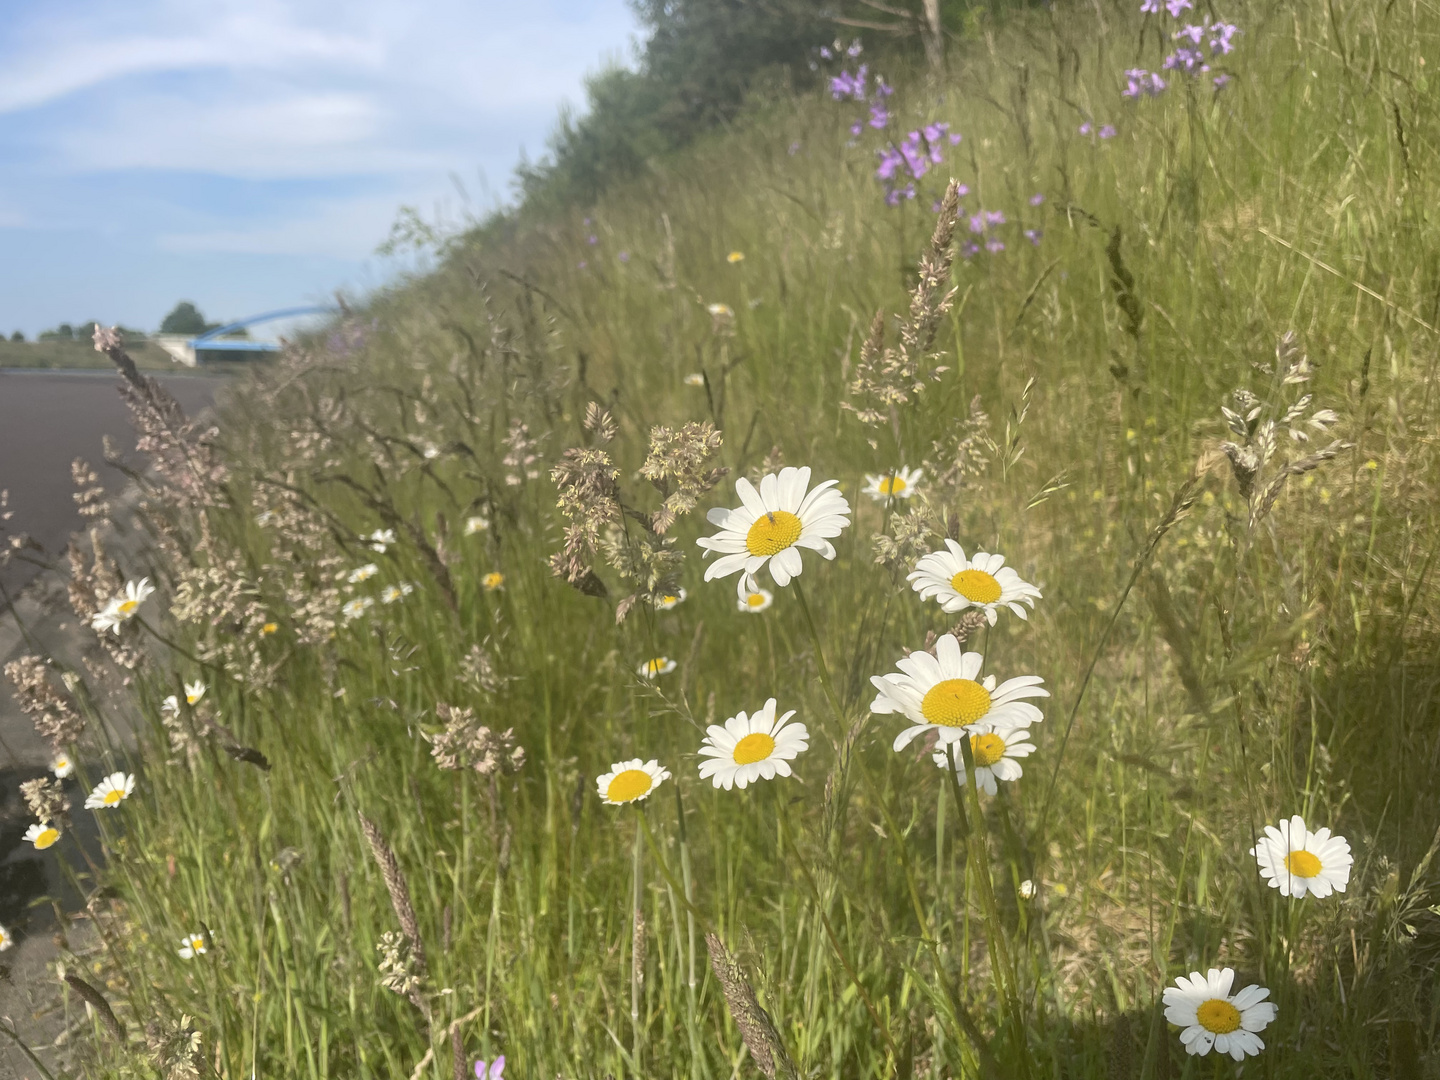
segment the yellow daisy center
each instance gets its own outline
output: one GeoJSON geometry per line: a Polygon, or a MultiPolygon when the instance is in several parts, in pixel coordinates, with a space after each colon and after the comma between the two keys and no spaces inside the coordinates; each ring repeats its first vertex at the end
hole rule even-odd
{"type": "Polygon", "coordinates": [[[488,588],[497,588],[503,581],[503,575],[497,572],[494,572],[486,575],[483,579],[483,584],[488,588]]]}
{"type": "Polygon", "coordinates": [[[662,603],[669,606],[672,606],[679,603],[679,596],[666,596],[662,597],[662,603]]]}
{"type": "Polygon", "coordinates": [[[37,835],[34,841],[34,846],[38,849],[45,849],[56,843],[60,835],[59,831],[51,827],[43,830],[37,835]]]}
{"type": "Polygon", "coordinates": [[[651,674],[658,674],[669,662],[667,657],[660,657],[648,661],[646,665],[647,672],[651,674]]]}
{"type": "Polygon", "coordinates": [[[949,679],[937,683],[926,692],[921,704],[921,712],[926,722],[947,727],[961,727],[979,720],[990,711],[991,697],[988,691],[976,681],[965,679],[949,679]]]}
{"type": "Polygon", "coordinates": [[[268,622],[263,625],[260,632],[265,635],[270,635],[278,632],[278,624],[272,622],[268,622]]]}
{"type": "Polygon", "coordinates": [[[904,478],[897,475],[890,477],[883,477],[876,487],[881,494],[888,495],[898,494],[907,489],[908,485],[904,478]]]}
{"type": "Polygon", "coordinates": [[[765,605],[766,599],[763,594],[755,593],[747,595],[746,602],[749,607],[759,607],[765,605]]]}
{"type": "Polygon", "coordinates": [[[1197,1009],[1197,1020],[1200,1025],[1213,1034],[1219,1035],[1234,1032],[1241,1027],[1241,1013],[1229,1002],[1222,999],[1210,999],[1201,1004],[1197,1009]]]}
{"type": "Polygon", "coordinates": [[[733,758],[737,765],[746,765],[764,760],[769,757],[774,750],[776,745],[774,738],[769,735],[761,733],[752,733],[741,738],[734,749],[733,758]]]}
{"type": "Polygon", "coordinates": [[[1004,739],[995,733],[988,733],[971,737],[971,748],[976,767],[991,767],[1003,758],[1006,747],[1004,739]]]}
{"type": "Polygon", "coordinates": [[[187,693],[186,698],[187,704],[194,705],[199,699],[200,695],[187,693]]]}
{"type": "Polygon", "coordinates": [[[951,585],[961,596],[973,603],[982,604],[990,604],[999,600],[1002,590],[996,578],[988,573],[973,568],[961,571],[952,577],[951,585]]]}
{"type": "Polygon", "coordinates": [[[647,794],[651,788],[653,782],[649,773],[639,769],[628,769],[617,774],[607,787],[607,799],[614,803],[622,803],[632,801],[647,794]]]}
{"type": "Polygon", "coordinates": [[[124,793],[123,789],[116,788],[106,792],[103,798],[104,804],[108,806],[118,804],[124,797],[124,793]]]}
{"type": "Polygon", "coordinates": [[[131,599],[127,599],[118,605],[118,613],[123,615],[128,616],[134,612],[138,606],[139,601],[131,599]]]}
{"type": "Polygon", "coordinates": [[[1301,878],[1314,878],[1321,872],[1322,865],[1318,857],[1307,851],[1293,851],[1286,856],[1284,861],[1286,869],[1291,875],[1301,878]]]}
{"type": "Polygon", "coordinates": [[[746,549],[754,556],[772,556],[794,545],[801,535],[802,527],[800,519],[794,514],[784,511],[772,511],[760,516],[747,532],[746,549]]]}

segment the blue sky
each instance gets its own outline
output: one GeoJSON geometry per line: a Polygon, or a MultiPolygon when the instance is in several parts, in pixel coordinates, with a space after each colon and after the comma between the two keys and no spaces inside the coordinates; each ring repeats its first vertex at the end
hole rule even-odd
{"type": "Polygon", "coordinates": [[[179,298],[194,300],[211,319],[241,316],[328,298],[336,288],[362,292],[383,282],[396,268],[374,255],[402,204],[416,205],[426,218],[457,222],[508,197],[510,176],[522,150],[539,157],[562,103],[583,104],[583,77],[609,63],[630,61],[637,27],[623,0],[6,0],[0,26],[0,332],[33,334],[61,322],[94,319],[152,330],[179,298]]]}

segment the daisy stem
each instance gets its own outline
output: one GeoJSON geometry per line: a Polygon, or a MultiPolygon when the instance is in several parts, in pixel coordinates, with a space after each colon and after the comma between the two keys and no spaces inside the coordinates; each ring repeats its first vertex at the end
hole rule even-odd
{"type": "Polygon", "coordinates": [[[632,1057],[638,1075],[643,1075],[640,1071],[642,1040],[640,1017],[640,995],[641,963],[636,950],[641,940],[642,926],[643,881],[641,848],[646,828],[643,809],[637,808],[637,823],[632,852],[632,880],[633,894],[631,934],[632,949],[630,979],[632,1034],[632,1057]]]}
{"type": "Polygon", "coordinates": [[[964,792],[961,788],[957,771],[956,743],[947,744],[949,766],[947,772],[957,805],[959,827],[968,849],[968,860],[979,897],[989,945],[995,956],[1000,995],[1011,1018],[1013,1042],[1023,1077],[1028,1077],[1031,1071],[1019,993],[1018,978],[1000,916],[991,877],[987,842],[984,833],[984,815],[979,801],[976,766],[967,736],[959,740],[967,780],[964,792]],[[967,813],[965,791],[969,792],[969,809],[967,813]]]}
{"type": "MultiPolygon", "coordinates": [[[[894,840],[906,877],[907,886],[919,926],[923,934],[928,934],[928,924],[920,898],[915,876],[904,840],[905,835],[891,813],[888,802],[859,754],[852,751],[848,760],[855,764],[874,797],[880,809],[890,836],[894,840]]],[[[802,588],[797,577],[793,582],[815,650],[817,668],[823,688],[833,711],[838,735],[834,745],[838,758],[847,741],[847,725],[845,711],[833,687],[825,661],[823,647],[802,588]]]]}
{"type": "Polygon", "coordinates": [[[843,739],[845,732],[845,712],[835,691],[828,670],[820,637],[803,589],[797,577],[792,582],[795,588],[800,607],[810,636],[814,645],[817,669],[823,690],[833,711],[838,727],[838,736],[843,739]]]}

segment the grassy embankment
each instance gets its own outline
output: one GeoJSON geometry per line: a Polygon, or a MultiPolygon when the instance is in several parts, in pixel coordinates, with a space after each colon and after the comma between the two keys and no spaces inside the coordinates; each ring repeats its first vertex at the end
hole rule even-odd
{"type": "MultiPolygon", "coordinates": [[[[188,597],[162,621],[195,657],[135,683],[156,735],[107,875],[120,899],[106,977],[123,1019],[173,1026],[186,1013],[220,1076],[378,1077],[451,1075],[451,1023],[466,1057],[506,1054],[511,1075],[726,1077],[752,1069],[704,950],[708,925],[736,952],[802,1075],[1206,1076],[1218,1060],[1188,1060],[1156,1003],[1174,975],[1226,964],[1268,987],[1280,1010],[1249,1076],[1418,1075],[1435,1062],[1437,919],[1430,913],[1437,800],[1435,485],[1440,17],[1433,3],[1338,0],[1330,5],[1250,5],[1223,13],[1242,28],[1223,93],[1178,77],[1160,98],[1122,102],[1123,68],[1160,65],[1157,22],[1120,9],[1056,9],[971,42],[943,87],[905,78],[892,101],[903,129],[944,119],[966,138],[940,169],[970,186],[965,210],[1004,210],[1006,251],[954,263],[957,302],[938,327],[943,376],[874,428],[841,408],[874,311],[901,312],[933,219],[927,201],[887,209],[873,176],[874,135],[846,147],[854,106],[782,100],[570,221],[459,249],[440,272],[377,300],[346,351],[298,355],[236,396],[226,423],[231,506],[181,512],[169,554],[133,567],[188,597]],[[581,595],[545,566],[563,540],[551,470],[594,400],[620,424],[609,450],[629,504],[653,512],[660,499],[638,475],[652,425],[710,420],[723,430],[726,477],[701,506],[737,506],[733,483],[771,455],[837,480],[856,511],[831,563],[807,551],[803,575],[759,615],[737,613],[733,577],[706,584],[695,538],[715,532],[697,511],[673,528],[687,600],[666,612],[642,603],[617,627],[614,602],[632,589],[599,557],[608,598],[581,595]],[[958,812],[946,775],[917,748],[892,752],[898,717],[869,715],[870,679],[955,621],[907,589],[901,565],[876,565],[872,535],[920,524],[917,506],[970,550],[999,551],[1045,594],[1027,623],[1007,613],[971,640],[1000,679],[1034,672],[1051,691],[1020,780],[958,812]],[[695,774],[703,728],[774,697],[812,733],[793,778],[720,792],[695,774]],[[1259,828],[1294,813],[1348,836],[1357,858],[1345,895],[1291,902],[1265,886],[1248,851],[1259,828]],[[1281,439],[1248,504],[1219,446],[1237,386],[1282,411],[1305,392],[1341,419],[1308,443],[1281,439]],[[413,1002],[381,986],[376,942],[402,928],[356,813],[378,822],[407,883],[428,968],[413,1002]],[[526,749],[524,767],[493,778],[438,768],[424,735],[442,730],[441,704],[468,709],[526,749]],[[594,777],[630,757],[657,758],[674,776],[639,808],[601,805],[594,777]],[[865,475],[931,461],[915,500],[888,508],[859,494],[865,475]],[[974,472],[944,482],[976,394],[990,418],[974,472]],[[167,749],[158,706],[184,678],[210,685],[167,749]],[[214,718],[271,762],[267,772],[188,739],[214,718]],[[1352,444],[1266,501],[1269,481],[1334,438],[1352,444]],[[1283,385],[1275,346],[1287,331],[1316,367],[1309,383],[1283,385]],[[502,460],[514,422],[539,442],[531,470],[502,460]],[[179,960],[180,935],[205,928],[209,952],[179,960]],[[635,666],[660,655],[679,666],[647,684],[635,666]],[[383,555],[361,539],[379,527],[399,534],[383,555]],[[1117,126],[1113,140],[1079,135],[1083,122],[1117,126]],[[340,605],[360,596],[378,601],[349,621],[340,605]],[[380,589],[403,581],[415,592],[387,605],[380,589]]],[[[118,1075],[127,1054],[97,1029],[101,1073],[118,1075]]],[[[633,558],[647,530],[629,517],[618,547],[633,558]]]]}
{"type": "MultiPolygon", "coordinates": [[[[91,341],[52,340],[31,342],[13,342],[0,339],[0,368],[81,369],[108,369],[114,367],[104,355],[96,352],[91,341]]],[[[142,340],[128,346],[137,365],[148,370],[183,370],[158,345],[142,340]]]]}

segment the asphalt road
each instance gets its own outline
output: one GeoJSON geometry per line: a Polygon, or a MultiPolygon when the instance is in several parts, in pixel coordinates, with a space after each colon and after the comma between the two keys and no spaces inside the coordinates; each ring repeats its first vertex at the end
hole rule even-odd
{"type": "MultiPolygon", "coordinates": [[[[118,394],[119,378],[114,372],[0,369],[0,490],[9,490],[10,531],[26,531],[43,545],[50,556],[62,556],[70,534],[84,525],[72,500],[71,461],[82,456],[97,469],[108,491],[119,493],[128,481],[120,472],[103,464],[102,438],[107,434],[128,451],[133,451],[134,437],[128,410],[118,394]]],[[[211,376],[166,374],[160,379],[190,415],[211,404],[224,379],[211,376]]],[[[0,572],[0,583],[13,598],[38,570],[29,564],[12,560],[12,564],[0,572]]]]}

